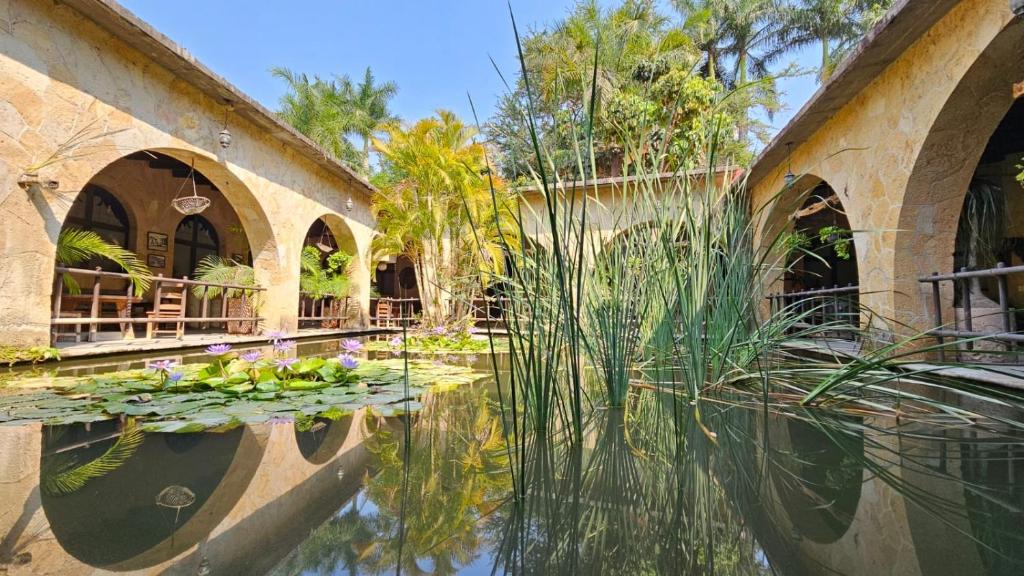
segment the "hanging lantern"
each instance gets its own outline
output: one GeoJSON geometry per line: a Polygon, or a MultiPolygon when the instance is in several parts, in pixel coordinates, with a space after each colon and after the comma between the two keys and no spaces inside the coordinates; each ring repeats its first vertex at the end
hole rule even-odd
{"type": "Polygon", "coordinates": [[[219,143],[222,148],[226,150],[230,147],[232,140],[232,136],[226,126],[219,133],[219,143]]]}
{"type": "Polygon", "coordinates": [[[228,149],[232,142],[232,136],[227,126],[229,111],[233,109],[233,107],[230,102],[227,102],[227,107],[224,114],[224,120],[222,129],[219,133],[218,138],[219,143],[222,149],[228,149]]]}
{"type": "Polygon", "coordinates": [[[194,158],[189,174],[179,187],[175,197],[171,202],[172,206],[179,212],[185,215],[194,215],[202,212],[211,205],[211,200],[206,197],[199,196],[197,192],[197,188],[195,180],[194,158]],[[191,180],[194,195],[181,197],[178,196],[185,184],[185,183],[191,180]]]}
{"type": "Polygon", "coordinates": [[[354,207],[354,202],[352,198],[353,197],[349,197],[346,202],[345,205],[346,210],[350,213],[351,213],[354,207]]]}
{"type": "Polygon", "coordinates": [[[787,172],[784,176],[784,181],[787,186],[792,186],[797,179],[796,175],[792,172],[791,165],[792,160],[791,156],[792,152],[792,142],[786,143],[787,149],[788,165],[787,172]]]}

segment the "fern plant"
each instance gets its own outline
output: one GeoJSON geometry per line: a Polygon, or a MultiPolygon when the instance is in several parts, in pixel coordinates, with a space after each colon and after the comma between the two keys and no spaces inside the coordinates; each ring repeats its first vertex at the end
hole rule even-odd
{"type": "MultiPolygon", "coordinates": [[[[211,255],[202,259],[196,268],[194,276],[197,281],[217,284],[247,287],[256,287],[255,272],[252,267],[232,260],[211,255]]],[[[210,298],[217,298],[223,293],[228,298],[236,298],[242,296],[245,291],[245,288],[233,288],[223,289],[218,286],[196,286],[192,289],[196,297],[202,298],[204,294],[210,298]]]]}
{"type": "MultiPolygon", "coordinates": [[[[128,274],[134,287],[135,295],[140,296],[150,288],[152,278],[149,268],[132,251],[105,240],[95,232],[74,227],[66,227],[59,233],[56,249],[56,259],[59,264],[71,267],[83,264],[94,258],[99,257],[112,261],[128,274]]],[[[68,273],[63,276],[64,285],[71,294],[81,293],[80,285],[68,273]]]]}

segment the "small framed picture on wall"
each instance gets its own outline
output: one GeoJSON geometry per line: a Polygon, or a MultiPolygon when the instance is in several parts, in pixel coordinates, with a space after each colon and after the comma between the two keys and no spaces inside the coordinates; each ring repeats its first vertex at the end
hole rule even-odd
{"type": "Polygon", "coordinates": [[[166,264],[166,256],[159,254],[148,254],[147,259],[147,265],[152,268],[156,268],[161,269],[165,268],[166,264]]]}
{"type": "Polygon", "coordinates": [[[148,232],[147,239],[147,246],[148,250],[153,251],[166,252],[168,248],[168,235],[156,232],[148,232]]]}

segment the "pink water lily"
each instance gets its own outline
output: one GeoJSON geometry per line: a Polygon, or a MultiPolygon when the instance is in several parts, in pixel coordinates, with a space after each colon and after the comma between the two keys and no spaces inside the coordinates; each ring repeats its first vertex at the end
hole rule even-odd
{"type": "Polygon", "coordinates": [[[173,360],[167,359],[165,360],[159,360],[151,362],[146,366],[153,370],[161,371],[165,372],[169,371],[177,366],[179,363],[173,360]]]}

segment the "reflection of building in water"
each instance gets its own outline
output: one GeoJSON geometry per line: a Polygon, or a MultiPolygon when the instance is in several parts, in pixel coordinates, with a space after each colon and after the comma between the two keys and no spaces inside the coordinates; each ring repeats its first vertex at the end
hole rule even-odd
{"type": "MultiPolygon", "coordinates": [[[[768,423],[767,478],[759,494],[742,500],[741,509],[775,568],[786,574],[908,575],[1007,575],[1024,573],[1023,497],[1020,480],[1024,477],[1024,448],[1011,438],[958,437],[959,429],[903,429],[900,434],[893,432],[899,424],[889,418],[866,418],[861,425],[795,423],[789,418],[775,415],[768,423]]],[[[758,462],[767,453],[758,449],[758,462]]]]}
{"type": "Polygon", "coordinates": [[[362,443],[366,435],[362,412],[313,431],[299,432],[289,423],[248,426],[223,433],[146,435],[132,456],[111,470],[88,481],[81,489],[65,494],[39,489],[41,475],[74,454],[78,465],[102,455],[117,440],[116,422],[93,424],[89,434],[80,426],[67,427],[66,431],[36,426],[0,427],[0,533],[6,534],[0,545],[0,562],[9,564],[9,574],[53,574],[136,571],[145,574],[195,574],[203,560],[213,574],[263,573],[271,568],[357,491],[371,461],[362,443]],[[79,444],[82,448],[61,451],[79,444]]]}

